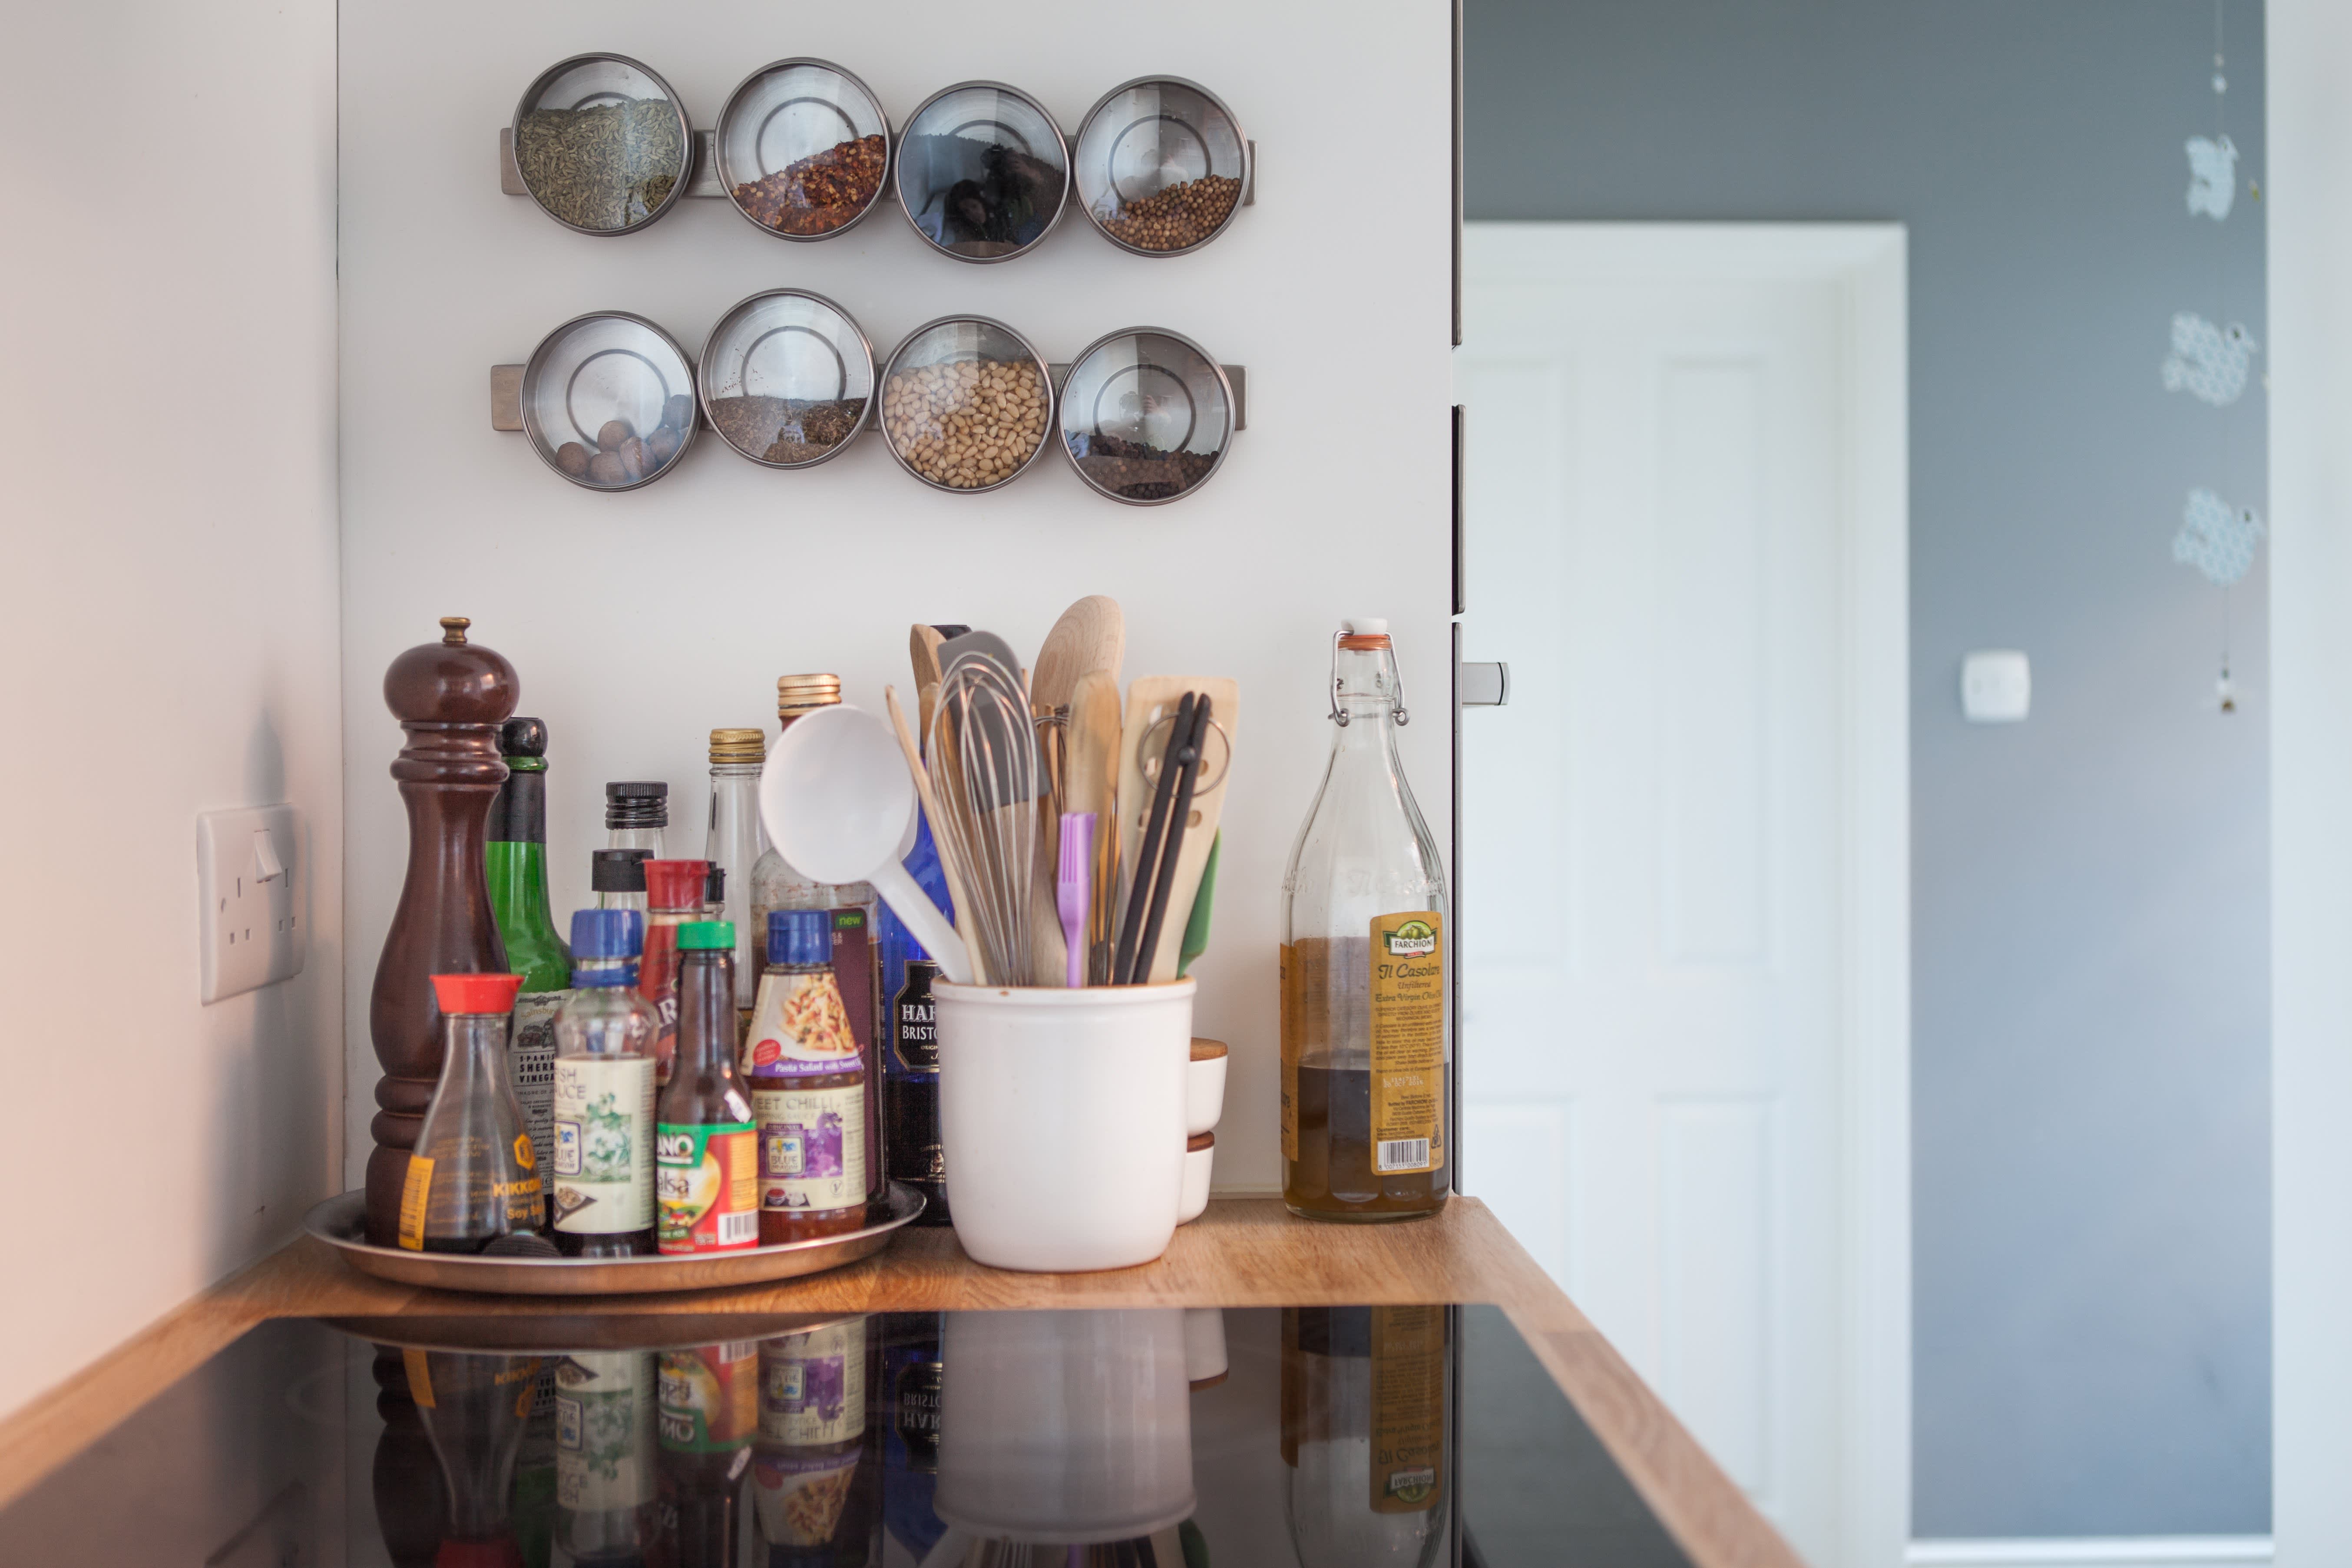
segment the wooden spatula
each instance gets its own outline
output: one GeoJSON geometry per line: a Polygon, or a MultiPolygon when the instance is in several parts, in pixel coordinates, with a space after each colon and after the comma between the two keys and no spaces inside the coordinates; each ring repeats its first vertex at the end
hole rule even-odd
{"type": "MultiPolygon", "coordinates": [[[[1185,692],[1204,693],[1212,699],[1214,726],[1205,741],[1202,763],[1171,885],[1170,908],[1188,913],[1195,899],[1207,858],[1218,834],[1223,804],[1229,784],[1238,734],[1238,686],[1233,679],[1212,677],[1139,677],[1130,684],[1119,753],[1118,836],[1126,878],[1142,874],[1135,863],[1152,793],[1145,783],[1140,751],[1160,719],[1173,714],[1185,692]]],[[[1175,978],[1186,921],[1181,918],[1166,921],[1150,962],[1149,978],[1156,983],[1175,978]]],[[[1151,752],[1155,763],[1166,739],[1163,730],[1151,752]]]]}
{"type": "Polygon", "coordinates": [[[1117,601],[1104,595],[1090,595],[1075,602],[1054,625],[1040,649],[1033,671],[1031,697],[1034,706],[1051,714],[1071,702],[1077,680],[1088,671],[1106,671],[1116,684],[1124,656],[1124,616],[1117,601]]]}

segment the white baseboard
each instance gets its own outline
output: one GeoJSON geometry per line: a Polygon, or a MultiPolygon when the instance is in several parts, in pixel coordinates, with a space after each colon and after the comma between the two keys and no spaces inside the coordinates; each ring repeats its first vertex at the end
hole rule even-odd
{"type": "Polygon", "coordinates": [[[1905,1556],[1907,1568],[2239,1568],[2273,1563],[2273,1542],[2269,1536],[2185,1536],[2178,1537],[1932,1540],[1912,1542],[1905,1556]]]}

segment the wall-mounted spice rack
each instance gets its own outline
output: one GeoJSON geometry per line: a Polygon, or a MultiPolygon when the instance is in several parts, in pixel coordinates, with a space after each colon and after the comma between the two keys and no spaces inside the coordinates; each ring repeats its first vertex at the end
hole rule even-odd
{"type": "Polygon", "coordinates": [[[1220,236],[1255,198],[1256,147],[1222,100],[1202,86],[1175,77],[1141,77],[1115,88],[1090,109],[1073,140],[1032,96],[1000,82],[961,82],[925,100],[895,137],[878,100],[859,79],[828,61],[795,57],[760,68],[731,94],[716,130],[691,130],[680,100],[651,68],[621,56],[583,55],[557,63],[533,82],[498,136],[500,191],[536,201],[550,216],[578,233],[615,236],[647,226],[685,198],[727,199],[764,232],[803,242],[844,232],[873,211],[888,185],[910,226],[944,256],[988,263],[1027,253],[1076,205],[1097,233],[1129,254],[1160,258],[1190,253],[1220,236]],[[517,138],[522,138],[541,189],[525,174],[517,138]]]}
{"type": "Polygon", "coordinates": [[[996,489],[1033,468],[1046,444],[1057,444],[1089,489],[1125,504],[1158,505],[1192,492],[1221,466],[1234,434],[1246,427],[1246,368],[1218,363],[1194,341],[1164,329],[1139,326],[1104,335],[1068,363],[1047,363],[1013,329],[985,317],[944,317],[912,331],[877,373],[871,346],[849,315],[823,296],[787,288],[756,294],[730,309],[714,328],[698,362],[656,324],[625,311],[597,312],[565,322],[541,341],[528,363],[490,366],[490,426],[528,435],[542,460],[569,480],[596,490],[634,489],[672,470],[700,429],[714,430],[733,451],[765,467],[801,469],[831,458],[876,425],[900,467],[929,486],[961,492],[996,489]],[[1036,405],[1034,418],[1017,422],[1030,441],[1016,450],[964,454],[939,439],[986,374],[1004,383],[985,388],[992,402],[1016,402],[1024,385],[1036,405]]]}

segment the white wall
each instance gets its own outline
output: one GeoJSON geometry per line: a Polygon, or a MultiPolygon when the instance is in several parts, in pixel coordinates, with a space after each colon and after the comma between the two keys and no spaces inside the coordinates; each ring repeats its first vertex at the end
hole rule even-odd
{"type": "Polygon", "coordinates": [[[1033,650],[1064,605],[1090,591],[1117,595],[1129,616],[1128,673],[1225,673],[1241,680],[1243,738],[1197,1026],[1236,1049],[1217,1176],[1222,1186],[1276,1184],[1276,927],[1281,871],[1324,759],[1328,635],[1343,614],[1386,614],[1397,629],[1416,711],[1406,759],[1430,820],[1444,821],[1448,482],[1448,9],[1442,0],[1383,0],[1349,8],[1206,0],[1161,30],[1146,13],[1045,1],[992,10],[936,1],[798,9],[730,0],[677,10],[584,0],[480,5],[346,0],[341,12],[342,470],[352,941],[346,1012],[352,1069],[351,1172],[360,1169],[373,1078],[365,1000],[402,871],[405,826],[386,771],[401,740],[379,694],[385,662],[459,612],[520,672],[523,708],[551,724],[551,831],[559,918],[583,902],[605,779],[668,779],[677,849],[700,853],[710,727],[772,723],[774,679],[783,671],[838,670],[851,701],[878,707],[884,680],[906,686],[909,622],[970,621],[1033,650]],[[667,77],[702,128],[748,72],[782,55],[829,57],[866,79],[898,124],[925,95],[955,80],[993,76],[1039,95],[1070,131],[1103,90],[1146,71],[1189,76],[1224,96],[1264,155],[1259,203],[1206,251],[1170,261],[1125,256],[1071,216],[1034,256],[980,268],[929,253],[894,208],[824,244],[794,245],[756,233],[725,201],[691,199],[641,235],[574,236],[497,185],[495,135],[533,75],[569,52],[632,54],[667,77]],[[935,494],[900,472],[871,431],[844,457],[803,474],[760,469],[707,433],[676,472],[637,493],[598,495],[564,484],[514,436],[488,427],[487,367],[522,361],[548,329],[588,309],[625,308],[661,322],[692,352],[735,300],[787,283],[839,300],[884,353],[914,325],[955,310],[999,315],[1060,359],[1120,325],[1166,324],[1249,369],[1249,428],[1202,493],[1164,509],[1130,509],[1091,496],[1056,457],[1003,491],[974,498],[935,494]]]}
{"type": "Polygon", "coordinates": [[[2352,103],[2343,86],[2352,69],[2352,12],[2338,0],[2271,0],[2268,10],[2270,168],[2263,183],[2270,224],[2273,727],[2273,1532],[2280,1568],[2310,1568],[2352,1561],[2352,1489],[2344,1479],[2352,1454],[2343,1414],[2352,1404],[2352,1142],[2344,1135],[2352,1110],[2352,103]]]}
{"type": "Polygon", "coordinates": [[[341,1154],[341,794],[334,459],[334,11],[325,0],[217,0],[200,7],[144,0],[10,8],[16,182],[0,291],[0,413],[13,458],[4,531],[11,593],[0,623],[14,830],[0,935],[16,975],[0,1042],[0,1100],[11,1112],[0,1175],[16,1217],[10,1288],[0,1291],[0,1411],[5,1411],[290,1234],[307,1205],[337,1189],[341,1154]],[[200,1006],[194,817],[200,811],[281,801],[296,803],[309,823],[310,967],[291,983],[200,1006]]]}

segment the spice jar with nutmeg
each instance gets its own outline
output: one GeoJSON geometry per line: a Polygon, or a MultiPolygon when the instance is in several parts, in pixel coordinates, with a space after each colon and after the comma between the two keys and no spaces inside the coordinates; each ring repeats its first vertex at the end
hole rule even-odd
{"type": "Polygon", "coordinates": [[[1045,361],[1024,339],[1003,323],[982,317],[950,317],[919,327],[894,353],[880,379],[879,422],[888,446],[904,468],[935,489],[968,492],[994,489],[1023,473],[1045,448],[1054,418],[1054,389],[1045,361]]]}
{"type": "Polygon", "coordinates": [[[633,489],[670,470],[692,440],[697,427],[693,367],[676,341],[656,324],[626,312],[598,312],[564,323],[541,341],[524,370],[520,394],[524,428],[541,458],[563,477],[585,488],[609,490],[633,489]]]}
{"type": "Polygon", "coordinates": [[[1164,258],[1193,250],[1221,234],[1233,219],[1248,186],[1252,150],[1231,112],[1216,96],[1196,84],[1175,78],[1143,78],[1116,87],[1091,109],[1076,139],[1072,166],[1079,205],[1098,232],[1130,253],[1164,258]]]}

